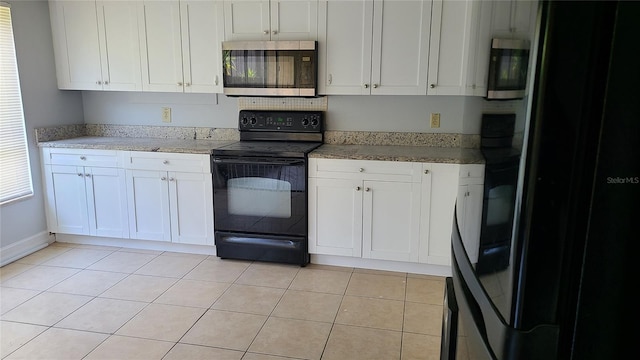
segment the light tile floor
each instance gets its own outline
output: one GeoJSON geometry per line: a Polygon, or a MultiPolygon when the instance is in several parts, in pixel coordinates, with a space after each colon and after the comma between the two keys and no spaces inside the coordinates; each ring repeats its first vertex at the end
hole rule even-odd
{"type": "Polygon", "coordinates": [[[411,274],[325,266],[311,264],[305,267],[266,263],[229,260],[209,256],[59,243],[54,244],[0,269],[0,353],[2,359],[246,359],[254,360],[303,359],[371,360],[376,359],[439,359],[444,278],[411,274]]]}

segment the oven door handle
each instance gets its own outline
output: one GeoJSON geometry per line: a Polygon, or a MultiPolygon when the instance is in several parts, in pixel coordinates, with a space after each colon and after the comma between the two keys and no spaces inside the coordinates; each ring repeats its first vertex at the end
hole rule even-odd
{"type": "Polygon", "coordinates": [[[287,158],[226,158],[214,157],[213,160],[214,163],[225,164],[249,164],[272,165],[281,165],[285,166],[304,165],[305,161],[303,159],[287,158]]]}

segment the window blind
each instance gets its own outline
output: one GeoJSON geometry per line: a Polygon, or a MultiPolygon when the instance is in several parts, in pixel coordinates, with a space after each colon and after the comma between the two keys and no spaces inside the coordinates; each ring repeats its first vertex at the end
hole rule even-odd
{"type": "Polygon", "coordinates": [[[0,2],[0,205],[32,195],[33,191],[26,137],[22,100],[17,65],[10,8],[8,4],[0,2]]]}

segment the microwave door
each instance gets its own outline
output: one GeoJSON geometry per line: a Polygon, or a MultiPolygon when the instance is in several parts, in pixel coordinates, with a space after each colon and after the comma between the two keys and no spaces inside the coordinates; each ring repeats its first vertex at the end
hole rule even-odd
{"type": "Polygon", "coordinates": [[[295,59],[293,55],[285,54],[278,57],[277,76],[277,87],[282,88],[291,88],[295,87],[295,59]]]}

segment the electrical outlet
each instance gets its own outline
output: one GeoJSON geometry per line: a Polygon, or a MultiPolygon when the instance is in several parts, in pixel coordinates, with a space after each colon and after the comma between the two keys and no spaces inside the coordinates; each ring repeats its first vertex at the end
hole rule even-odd
{"type": "Polygon", "coordinates": [[[433,128],[439,128],[440,126],[440,114],[438,113],[431,113],[430,116],[430,127],[433,128]]]}
{"type": "Polygon", "coordinates": [[[171,121],[171,108],[169,107],[163,107],[162,109],[162,113],[161,118],[162,116],[162,121],[166,123],[170,123],[171,121]]]}

